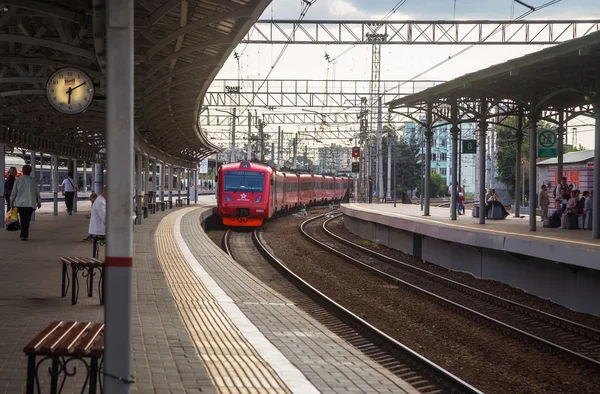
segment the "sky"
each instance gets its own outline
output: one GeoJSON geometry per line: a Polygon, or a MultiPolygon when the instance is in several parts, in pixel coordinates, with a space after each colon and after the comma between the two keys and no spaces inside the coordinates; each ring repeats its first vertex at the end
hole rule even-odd
{"type": "MultiPolygon", "coordinates": [[[[424,79],[450,80],[467,73],[479,70],[525,54],[544,49],[544,45],[492,46],[478,45],[459,55],[455,56],[465,46],[449,45],[383,45],[381,51],[381,80],[397,80],[410,79],[443,60],[452,57],[450,61],[419,78],[424,79]]],[[[270,75],[270,79],[370,79],[371,69],[371,49],[369,45],[356,46],[338,58],[335,64],[329,64],[325,58],[326,53],[335,58],[347,49],[349,45],[289,45],[270,75]]],[[[463,20],[467,19],[502,20],[514,19],[528,10],[512,0],[407,0],[389,20],[463,20]]],[[[400,0],[317,0],[308,10],[304,20],[381,20],[400,0]]],[[[235,50],[242,55],[238,61],[231,55],[216,78],[223,78],[264,79],[281,50],[283,45],[260,44],[246,45],[240,44],[235,50]]],[[[600,0],[563,0],[532,14],[526,19],[600,19],[600,0]]],[[[301,0],[273,0],[259,19],[298,19],[301,11],[301,0]]],[[[592,120],[583,119],[588,125],[578,125],[578,142],[589,148],[594,146],[592,120]]],[[[536,8],[549,0],[523,0],[536,8]]]]}

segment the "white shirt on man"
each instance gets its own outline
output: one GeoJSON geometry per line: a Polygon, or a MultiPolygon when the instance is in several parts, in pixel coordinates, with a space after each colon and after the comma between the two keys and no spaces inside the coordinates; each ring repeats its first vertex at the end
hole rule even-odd
{"type": "Polygon", "coordinates": [[[64,192],[74,192],[76,184],[75,181],[68,177],[63,180],[62,185],[64,192]]]}
{"type": "Polygon", "coordinates": [[[92,205],[89,229],[88,233],[94,235],[106,235],[106,199],[100,194],[96,199],[92,205]]]}

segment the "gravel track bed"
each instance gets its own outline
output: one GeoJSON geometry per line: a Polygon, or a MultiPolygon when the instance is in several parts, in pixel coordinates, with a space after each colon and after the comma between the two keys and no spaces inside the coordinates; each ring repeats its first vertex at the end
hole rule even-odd
{"type": "Polygon", "coordinates": [[[404,268],[400,266],[394,266],[376,259],[362,252],[342,244],[326,235],[322,230],[321,225],[307,225],[306,230],[310,235],[329,246],[374,268],[462,305],[510,325],[596,360],[600,360],[600,354],[598,350],[600,342],[585,337],[528,316],[524,316],[518,312],[500,307],[488,301],[479,299],[426,277],[422,274],[412,272],[409,268],[404,268]]]}
{"type": "Polygon", "coordinates": [[[600,317],[578,312],[572,310],[556,304],[549,300],[538,297],[525,292],[519,289],[494,280],[479,279],[468,273],[449,270],[443,267],[429,263],[417,258],[382,245],[378,245],[368,241],[350,232],[344,227],[342,218],[329,222],[328,229],[335,234],[347,240],[392,258],[458,282],[495,295],[578,323],[584,325],[600,330],[600,317]]]}
{"type": "Polygon", "coordinates": [[[298,227],[306,219],[292,217],[268,223],[263,227],[263,237],[275,254],[300,276],[332,298],[393,337],[480,389],[490,393],[525,392],[549,393],[584,392],[598,392],[600,378],[592,371],[579,369],[567,361],[563,361],[536,348],[525,344],[449,311],[414,294],[366,273],[318,248],[299,234],[298,227]]]}

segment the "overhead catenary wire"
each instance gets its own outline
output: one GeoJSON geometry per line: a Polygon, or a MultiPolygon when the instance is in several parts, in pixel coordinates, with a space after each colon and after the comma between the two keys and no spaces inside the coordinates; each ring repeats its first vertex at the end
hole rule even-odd
{"type": "MultiPolygon", "coordinates": [[[[398,88],[407,84],[408,83],[413,82],[417,79],[461,55],[476,46],[476,44],[471,44],[461,50],[455,54],[441,61],[422,72],[405,81],[386,90],[381,94],[381,98],[386,93],[390,91],[398,88]]],[[[526,12],[511,21],[512,22],[520,21],[521,20],[535,12],[560,2],[563,0],[552,0],[540,6],[526,12]]],[[[500,25],[491,32],[484,38],[486,39],[496,34],[500,31],[500,25]]],[[[398,94],[394,99],[398,98],[400,96],[398,94]]]]}

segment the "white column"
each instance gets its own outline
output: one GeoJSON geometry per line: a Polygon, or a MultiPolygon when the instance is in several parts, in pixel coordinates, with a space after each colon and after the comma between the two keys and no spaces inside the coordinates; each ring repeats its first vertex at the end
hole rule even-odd
{"type": "Polygon", "coordinates": [[[133,237],[130,212],[132,199],[133,181],[134,129],[133,121],[134,111],[134,41],[134,0],[107,0],[106,25],[107,66],[106,77],[106,117],[108,193],[107,202],[107,233],[105,281],[105,299],[104,320],[105,324],[104,385],[104,392],[114,394],[130,394],[131,374],[131,331],[132,289],[133,237]]]}

